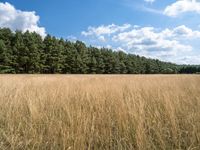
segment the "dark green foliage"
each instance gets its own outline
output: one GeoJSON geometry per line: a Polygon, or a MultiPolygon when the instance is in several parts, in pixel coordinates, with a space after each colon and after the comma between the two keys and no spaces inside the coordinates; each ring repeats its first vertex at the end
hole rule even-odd
{"type": "Polygon", "coordinates": [[[57,39],[54,37],[49,36],[51,35],[47,35],[44,40],[44,52],[46,57],[45,61],[45,65],[44,72],[47,73],[62,73],[62,70],[64,66],[64,41],[62,40],[57,39]]]}
{"type": "Polygon", "coordinates": [[[127,54],[123,52],[115,52],[109,49],[103,48],[99,49],[94,47],[87,47],[83,42],[79,41],[75,42],[75,43],[61,39],[58,39],[49,35],[47,35],[43,40],[42,37],[36,33],[25,32],[17,31],[13,34],[10,29],[4,28],[0,30],[0,73],[46,73],[79,74],[157,74],[161,73],[164,74],[187,73],[200,73],[200,66],[185,66],[168,63],[153,59],[149,59],[131,54],[127,54]]]}
{"type": "Polygon", "coordinates": [[[7,73],[12,72],[12,67],[9,65],[11,65],[11,61],[10,56],[12,55],[10,55],[8,50],[3,40],[0,40],[0,73],[7,73]]]}
{"type": "Polygon", "coordinates": [[[0,36],[0,73],[13,73],[15,72],[13,67],[12,66],[13,63],[12,62],[13,56],[11,46],[11,42],[13,38],[13,35],[11,31],[9,30],[11,29],[4,28],[6,29],[1,29],[0,36]]]}
{"type": "Polygon", "coordinates": [[[200,65],[187,65],[189,66],[183,65],[185,66],[181,66],[179,72],[185,74],[194,74],[195,73],[200,74],[200,65]]]}

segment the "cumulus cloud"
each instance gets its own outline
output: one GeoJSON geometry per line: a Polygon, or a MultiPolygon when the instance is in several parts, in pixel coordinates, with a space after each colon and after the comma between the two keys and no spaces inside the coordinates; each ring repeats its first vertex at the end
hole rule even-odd
{"type": "Polygon", "coordinates": [[[14,6],[9,3],[1,3],[0,1],[0,27],[7,27],[14,31],[16,30],[20,30],[24,32],[28,30],[28,31],[32,32],[36,32],[37,33],[44,37],[46,34],[45,28],[43,27],[39,27],[39,25],[38,25],[40,17],[36,15],[37,14],[33,11],[25,11],[17,10],[14,6]]]}
{"type": "Polygon", "coordinates": [[[179,64],[200,64],[200,58],[199,60],[200,56],[200,55],[187,55],[189,56],[185,56],[177,58],[176,59],[178,60],[179,64]]]}
{"type": "Polygon", "coordinates": [[[181,14],[187,12],[195,12],[200,14],[200,2],[196,0],[178,0],[174,3],[173,3],[165,8],[164,13],[166,15],[172,17],[176,17],[181,14]]]}
{"type": "Polygon", "coordinates": [[[180,26],[175,28],[172,33],[174,36],[178,36],[179,38],[179,36],[193,38],[200,38],[200,31],[193,31],[193,30],[189,28],[184,25],[182,25],[180,26]]]}
{"type": "Polygon", "coordinates": [[[161,57],[172,56],[177,55],[177,53],[182,52],[191,51],[192,49],[193,48],[189,45],[183,44],[179,42],[179,41],[171,37],[174,37],[173,31],[167,36],[165,36],[165,31],[157,31],[155,28],[151,27],[145,27],[138,29],[134,29],[130,31],[121,33],[113,37],[113,41],[122,43],[123,47],[127,47],[125,48],[130,52],[141,54],[147,56],[161,57]]]}
{"type": "Polygon", "coordinates": [[[174,28],[170,30],[171,29],[167,29],[169,28],[163,30],[160,34],[162,36],[164,37],[162,38],[167,38],[182,39],[193,39],[200,38],[200,31],[194,30],[191,29],[184,25],[180,25],[180,26],[174,28]]]}
{"type": "Polygon", "coordinates": [[[131,25],[129,24],[125,24],[121,26],[115,25],[116,24],[112,24],[107,26],[102,25],[98,27],[88,27],[88,30],[87,31],[83,31],[81,34],[85,36],[89,36],[94,35],[98,36],[105,35],[110,35],[117,32],[121,32],[131,27],[131,25]]]}
{"type": "MultiPolygon", "coordinates": [[[[193,30],[190,28],[184,25],[169,29],[170,28],[163,29],[163,30],[152,27],[142,27],[134,25],[129,25],[129,27],[124,30],[117,30],[117,32],[115,28],[111,29],[109,27],[112,25],[104,26],[103,27],[109,29],[109,32],[91,32],[87,31],[87,35],[82,34],[84,37],[87,36],[87,41],[90,44],[91,41],[98,43],[98,45],[102,45],[102,47],[106,47],[106,45],[111,45],[112,49],[140,55],[148,57],[160,59],[166,61],[170,61],[174,62],[179,63],[184,61],[183,59],[177,59],[179,58],[183,58],[183,56],[188,56],[194,50],[192,45],[189,41],[200,38],[200,31],[193,30]],[[98,37],[103,36],[107,38],[107,40],[101,41],[98,37]]],[[[99,31],[99,29],[103,26],[98,27],[89,27],[94,31],[99,31]]],[[[189,62],[189,57],[186,61],[186,58],[185,62],[189,62]]],[[[85,31],[81,32],[85,34],[85,31]]],[[[117,26],[120,27],[122,26],[117,26]]]]}

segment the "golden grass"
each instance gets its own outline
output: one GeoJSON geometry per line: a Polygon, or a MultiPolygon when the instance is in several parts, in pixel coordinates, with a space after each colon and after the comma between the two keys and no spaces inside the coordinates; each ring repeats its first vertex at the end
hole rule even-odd
{"type": "Polygon", "coordinates": [[[50,149],[54,150],[59,149],[72,149],[76,150],[83,149],[137,149],[135,150],[177,149],[200,150],[200,76],[190,75],[182,75],[128,76],[105,76],[101,75],[93,76],[83,76],[79,75],[75,76],[55,75],[0,75],[0,149],[11,149],[15,150],[20,149],[50,149]]]}

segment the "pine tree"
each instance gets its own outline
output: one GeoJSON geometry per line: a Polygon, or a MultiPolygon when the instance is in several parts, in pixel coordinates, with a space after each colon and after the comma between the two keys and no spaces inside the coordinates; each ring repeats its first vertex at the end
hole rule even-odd
{"type": "Polygon", "coordinates": [[[74,48],[74,44],[69,41],[67,41],[65,42],[64,57],[64,64],[63,73],[76,73],[77,70],[76,65],[76,58],[78,54],[78,53],[75,47],[74,48]]]}
{"type": "Polygon", "coordinates": [[[29,51],[27,47],[26,47],[24,42],[23,39],[23,33],[20,31],[16,31],[13,41],[13,49],[12,47],[13,51],[13,66],[17,74],[18,73],[28,73],[27,68],[27,64],[29,60],[28,55],[29,51]]]}
{"type": "Polygon", "coordinates": [[[6,45],[5,45],[3,40],[0,40],[0,73],[13,73],[14,71],[14,69],[12,69],[11,64],[11,55],[6,47],[6,45]]]}
{"type": "Polygon", "coordinates": [[[79,73],[87,74],[86,73],[88,72],[89,66],[88,68],[89,59],[88,54],[88,50],[86,46],[83,42],[77,41],[75,44],[75,46],[79,55],[78,54],[77,61],[79,61],[80,69],[79,68],[79,73]]]}
{"type": "Polygon", "coordinates": [[[12,50],[12,46],[13,34],[10,29],[6,28],[2,28],[4,29],[0,29],[0,47],[1,51],[0,54],[1,60],[0,65],[1,67],[0,72],[9,73],[15,73],[15,71],[12,66],[13,65],[13,61],[12,59],[13,55],[12,50]]]}
{"type": "Polygon", "coordinates": [[[125,74],[125,73],[132,74],[142,74],[146,73],[150,74],[165,73],[195,73],[200,72],[200,66],[190,65],[179,65],[168,63],[153,59],[149,59],[131,54],[127,54],[123,52],[115,52],[110,49],[104,48],[100,49],[92,47],[87,47],[84,43],[80,41],[76,41],[75,43],[69,41],[65,41],[62,39],[58,39],[49,35],[42,39],[41,36],[35,33],[17,31],[14,33],[8,28],[0,29],[0,73],[74,73],[72,74],[79,73],[84,74],[88,73],[109,74],[113,73],[118,74],[118,73],[125,74]]]}
{"type": "Polygon", "coordinates": [[[44,51],[46,55],[45,70],[46,73],[60,73],[62,72],[64,59],[63,54],[63,48],[61,44],[59,44],[59,40],[58,40],[54,37],[49,36],[51,35],[47,35],[44,40],[45,48],[44,46],[44,51]]]}
{"type": "Polygon", "coordinates": [[[43,45],[41,36],[35,33],[29,33],[28,31],[23,35],[23,39],[26,49],[27,49],[27,53],[28,61],[26,65],[26,73],[37,73],[41,72],[42,69],[41,58],[43,51],[43,45]]]}
{"type": "Polygon", "coordinates": [[[89,73],[96,74],[97,70],[97,62],[95,57],[93,56],[90,61],[89,68],[90,66],[89,73]]]}

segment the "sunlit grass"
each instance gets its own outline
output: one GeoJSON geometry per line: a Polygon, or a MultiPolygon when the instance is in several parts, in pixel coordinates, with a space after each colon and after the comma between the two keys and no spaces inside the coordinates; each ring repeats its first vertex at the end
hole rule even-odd
{"type": "Polygon", "coordinates": [[[179,75],[131,76],[106,76],[100,75],[89,76],[41,75],[0,75],[0,149],[61,149],[137,149],[141,150],[166,149],[200,149],[200,76],[190,75],[179,75]]]}

